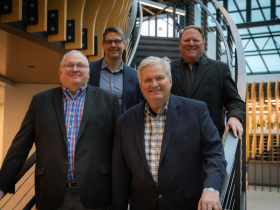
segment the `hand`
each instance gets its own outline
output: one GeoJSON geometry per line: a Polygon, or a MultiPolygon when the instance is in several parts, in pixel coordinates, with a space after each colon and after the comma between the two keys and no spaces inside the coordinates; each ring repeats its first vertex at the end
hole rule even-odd
{"type": "Polygon", "coordinates": [[[198,204],[198,210],[213,210],[211,209],[218,210],[222,210],[222,207],[220,203],[218,194],[214,192],[208,191],[204,191],[202,194],[202,195],[198,204]]]}
{"type": "Polygon", "coordinates": [[[4,191],[0,190],[0,201],[4,196],[5,195],[4,191]]]}
{"type": "Polygon", "coordinates": [[[225,134],[228,134],[228,132],[231,128],[232,129],[234,136],[237,137],[237,131],[238,133],[239,139],[242,139],[243,129],[243,127],[241,123],[237,117],[230,117],[227,123],[225,131],[225,134]]]}

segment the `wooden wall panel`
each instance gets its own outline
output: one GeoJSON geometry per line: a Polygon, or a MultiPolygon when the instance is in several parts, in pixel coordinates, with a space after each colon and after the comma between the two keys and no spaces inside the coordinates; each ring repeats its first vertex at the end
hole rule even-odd
{"type": "Polygon", "coordinates": [[[22,21],[22,0],[13,0],[12,3],[12,13],[7,14],[3,14],[0,16],[1,18],[0,17],[1,22],[5,23],[7,22],[11,22],[22,21]]]}
{"type": "Polygon", "coordinates": [[[89,61],[95,61],[101,59],[104,55],[102,47],[102,36],[107,24],[107,22],[114,7],[116,0],[111,0],[109,4],[108,1],[103,1],[100,7],[100,11],[97,15],[97,17],[95,25],[95,34],[93,35],[97,36],[98,42],[98,44],[97,42],[98,48],[97,55],[89,57],[89,61]]]}
{"type": "Polygon", "coordinates": [[[279,82],[280,81],[276,80],[275,85],[275,98],[276,102],[275,106],[276,120],[276,142],[278,146],[279,144],[279,124],[280,122],[279,117],[280,119],[279,114],[280,116],[279,109],[279,103],[280,105],[279,100],[279,82]]]}
{"type": "Polygon", "coordinates": [[[272,130],[271,121],[272,108],[271,103],[271,83],[269,80],[267,83],[267,101],[268,117],[268,131],[269,129],[267,144],[267,151],[270,151],[270,147],[272,146],[272,141],[271,128],[272,130]]]}
{"type": "Polygon", "coordinates": [[[54,34],[48,35],[48,40],[49,42],[64,41],[66,40],[66,26],[67,8],[67,0],[48,0],[48,10],[58,10],[58,30],[58,34],[54,34]]]}
{"type": "Polygon", "coordinates": [[[75,42],[73,42],[65,43],[65,49],[81,49],[82,47],[82,38],[83,20],[83,16],[84,8],[86,0],[68,0],[67,3],[67,20],[75,20],[75,42]]]}
{"type": "Polygon", "coordinates": [[[47,0],[38,0],[38,24],[32,25],[28,25],[26,29],[28,31],[26,32],[32,33],[39,32],[43,32],[47,31],[47,0]]]}
{"type": "MultiPolygon", "coordinates": [[[[103,0],[87,0],[85,4],[83,16],[83,28],[87,28],[88,30],[88,48],[83,50],[80,50],[83,54],[88,56],[93,55],[94,55],[94,45],[98,43],[95,43],[94,42],[95,30],[95,26],[99,12],[103,13],[104,12],[100,10],[103,0]]],[[[98,42],[100,42],[102,41],[98,39],[98,42]]]]}
{"type": "Polygon", "coordinates": [[[262,154],[262,150],[264,149],[264,95],[263,86],[263,82],[261,81],[259,85],[259,98],[260,112],[259,117],[260,115],[260,130],[261,130],[259,146],[259,154],[262,154]]]}
{"type": "Polygon", "coordinates": [[[257,142],[256,133],[257,124],[256,119],[256,88],[255,90],[256,86],[256,84],[254,81],[251,86],[251,94],[252,110],[252,118],[253,134],[252,146],[251,153],[251,158],[254,158],[256,153],[256,146],[257,142]]]}
{"type": "Polygon", "coordinates": [[[107,23],[106,28],[114,26],[117,26],[117,21],[121,15],[123,10],[125,9],[124,6],[126,5],[126,1],[124,0],[116,0],[116,2],[111,14],[110,15],[110,16],[107,23]]]}
{"type": "Polygon", "coordinates": [[[249,155],[250,147],[250,138],[249,131],[250,133],[249,120],[249,92],[248,88],[249,84],[247,81],[246,86],[246,158],[248,158],[250,154],[249,155]]]}

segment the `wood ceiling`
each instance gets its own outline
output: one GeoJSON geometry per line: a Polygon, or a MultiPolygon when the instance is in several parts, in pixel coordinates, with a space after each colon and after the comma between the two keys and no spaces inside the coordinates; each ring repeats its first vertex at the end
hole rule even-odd
{"type": "Polygon", "coordinates": [[[59,79],[58,72],[59,64],[63,54],[64,54],[68,51],[54,44],[28,33],[13,27],[6,24],[0,23],[0,77],[10,81],[14,83],[35,83],[40,84],[44,83],[51,84],[55,84],[59,83],[59,79]]]}

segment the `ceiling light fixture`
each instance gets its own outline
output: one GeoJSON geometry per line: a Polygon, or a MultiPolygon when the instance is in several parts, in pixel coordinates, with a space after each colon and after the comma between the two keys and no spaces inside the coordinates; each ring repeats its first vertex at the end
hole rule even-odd
{"type": "MultiPolygon", "coordinates": [[[[140,3],[143,5],[149,6],[157,9],[163,10],[165,7],[166,9],[164,10],[167,11],[173,13],[173,8],[171,7],[166,8],[166,6],[166,5],[155,2],[148,0],[140,0],[140,3]]],[[[176,7],[176,11],[175,13],[179,15],[184,16],[186,15],[184,10],[180,9],[177,9],[176,7]]]]}

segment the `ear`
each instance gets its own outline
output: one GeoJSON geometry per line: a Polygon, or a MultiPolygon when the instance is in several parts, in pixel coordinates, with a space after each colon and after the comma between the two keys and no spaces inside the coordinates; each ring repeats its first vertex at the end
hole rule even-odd
{"type": "Polygon", "coordinates": [[[59,75],[60,77],[62,73],[62,69],[60,67],[58,70],[59,75]]]}
{"type": "Polygon", "coordinates": [[[127,42],[125,40],[123,43],[125,48],[127,42]]]}

